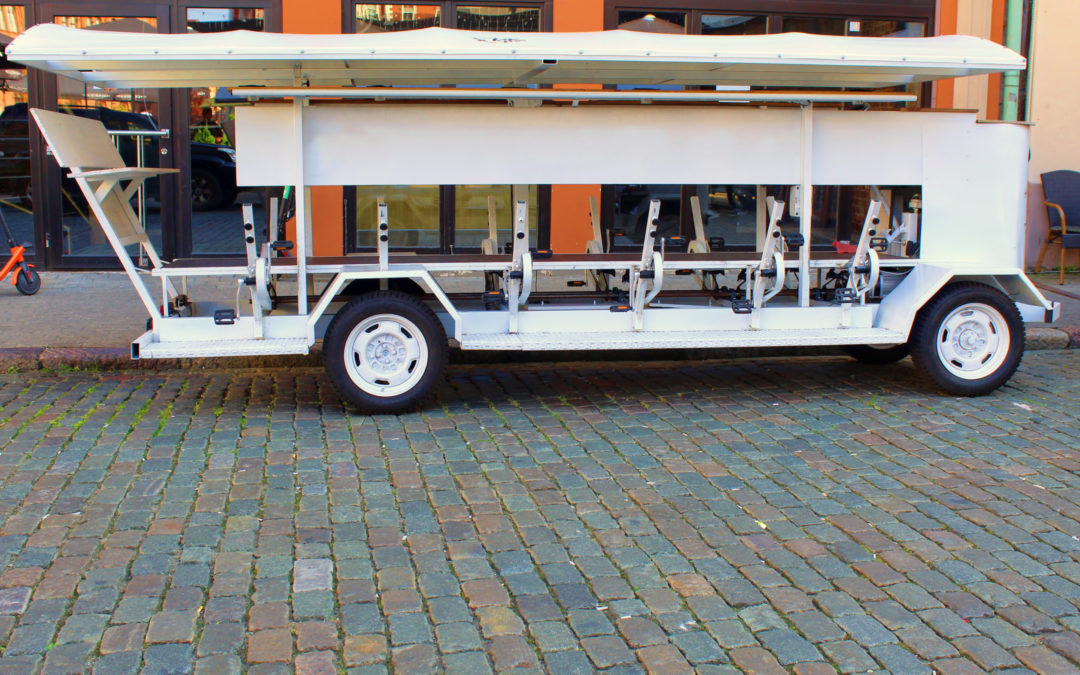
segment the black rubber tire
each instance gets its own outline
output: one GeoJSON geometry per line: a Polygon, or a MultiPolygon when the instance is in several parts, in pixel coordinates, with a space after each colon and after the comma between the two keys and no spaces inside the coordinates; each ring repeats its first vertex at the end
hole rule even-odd
{"type": "Polygon", "coordinates": [[[907,342],[893,345],[849,345],[844,348],[849,355],[862,363],[876,365],[887,365],[895,363],[903,359],[909,355],[910,351],[907,342]]]}
{"type": "Polygon", "coordinates": [[[191,206],[193,211],[207,211],[219,208],[224,200],[224,191],[220,180],[211,172],[204,169],[196,169],[192,171],[191,186],[191,206]]]}
{"type": "Polygon", "coordinates": [[[1013,374],[1021,362],[1025,339],[1025,326],[1016,305],[1002,292],[984,284],[972,282],[956,282],[945,287],[921,309],[916,318],[909,341],[911,355],[916,367],[931,379],[947,393],[962,396],[981,396],[990,393],[1005,383],[1013,374]],[[942,362],[938,352],[937,338],[942,324],[952,311],[964,304],[981,303],[998,311],[1004,319],[1010,342],[1004,358],[997,368],[983,377],[976,379],[964,379],[950,372],[942,362]]]}
{"type": "Polygon", "coordinates": [[[18,291],[24,295],[34,295],[40,290],[41,284],[40,276],[34,268],[28,266],[25,270],[17,266],[13,272],[17,275],[15,284],[18,291]]]}
{"type": "Polygon", "coordinates": [[[328,326],[324,338],[323,346],[325,367],[336,389],[344,399],[364,412],[375,413],[399,413],[414,410],[422,406],[433,396],[446,365],[448,357],[448,343],[444,328],[432,310],[417,298],[399,291],[376,291],[355,298],[338,311],[328,326]],[[358,325],[367,318],[380,314],[395,315],[407,320],[419,329],[428,353],[426,370],[410,389],[397,395],[382,396],[365,391],[351,378],[346,362],[349,336],[358,325]]]}

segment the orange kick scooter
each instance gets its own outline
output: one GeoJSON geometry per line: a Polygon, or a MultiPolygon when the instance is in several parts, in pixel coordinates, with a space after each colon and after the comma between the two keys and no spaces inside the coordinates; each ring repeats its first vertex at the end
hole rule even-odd
{"type": "Polygon", "coordinates": [[[26,245],[17,246],[14,242],[11,232],[1,210],[0,212],[0,224],[2,224],[9,248],[11,257],[0,269],[0,282],[10,273],[12,274],[12,282],[19,292],[25,295],[33,295],[39,291],[41,284],[40,276],[33,266],[25,262],[24,257],[26,245]]]}

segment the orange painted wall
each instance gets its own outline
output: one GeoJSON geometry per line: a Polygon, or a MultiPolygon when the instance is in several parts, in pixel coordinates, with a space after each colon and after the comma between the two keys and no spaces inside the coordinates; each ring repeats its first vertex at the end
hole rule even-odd
{"type": "MultiPolygon", "coordinates": [[[[955,34],[957,28],[958,0],[939,0],[939,19],[936,32],[940,35],[946,35],[955,34]]],[[[952,80],[945,80],[935,83],[935,107],[942,108],[952,108],[954,100],[954,86],[952,80]]]]}
{"type": "MultiPolygon", "coordinates": [[[[335,256],[344,254],[343,230],[344,222],[342,205],[343,195],[342,188],[337,186],[321,186],[312,188],[312,218],[313,250],[310,255],[321,256],[335,256]]],[[[287,33],[321,33],[340,34],[342,30],[341,4],[339,0],[282,0],[283,31],[287,33]]],[[[295,239],[295,230],[289,230],[288,236],[295,239]]]]}
{"type": "MultiPolygon", "coordinates": [[[[1001,105],[1002,77],[999,73],[989,76],[986,111],[986,120],[1000,120],[1001,105]]],[[[992,13],[991,40],[1000,44],[1004,44],[1004,35],[1006,8],[1006,0],[993,0],[992,13]]]]}
{"type": "MultiPolygon", "coordinates": [[[[600,185],[553,185],[551,192],[550,212],[551,216],[551,247],[554,251],[568,253],[582,253],[592,236],[592,229],[589,211],[589,197],[594,196],[600,202],[600,185]]],[[[553,27],[555,32],[598,31],[604,29],[604,18],[603,3],[598,0],[554,0],[553,17],[553,27]]]]}

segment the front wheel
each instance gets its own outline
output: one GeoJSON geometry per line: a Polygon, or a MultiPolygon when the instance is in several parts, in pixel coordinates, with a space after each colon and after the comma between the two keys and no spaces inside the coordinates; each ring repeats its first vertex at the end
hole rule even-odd
{"type": "Polygon", "coordinates": [[[37,293],[41,286],[41,281],[38,273],[33,267],[19,267],[14,271],[17,275],[15,284],[18,291],[25,295],[32,295],[37,293]]]}
{"type": "Polygon", "coordinates": [[[1023,321],[1014,303],[1000,291],[980,283],[962,282],[948,286],[927,304],[920,313],[913,328],[909,343],[915,364],[948,393],[965,396],[978,396],[987,394],[1004,384],[1019,366],[1024,346],[1025,336],[1023,321]]]}
{"type": "Polygon", "coordinates": [[[442,325],[431,309],[413,296],[394,291],[380,291],[363,295],[351,301],[338,312],[327,328],[324,341],[325,364],[332,381],[342,397],[364,411],[375,413],[396,413],[418,408],[432,396],[447,361],[447,338],[442,325]]]}

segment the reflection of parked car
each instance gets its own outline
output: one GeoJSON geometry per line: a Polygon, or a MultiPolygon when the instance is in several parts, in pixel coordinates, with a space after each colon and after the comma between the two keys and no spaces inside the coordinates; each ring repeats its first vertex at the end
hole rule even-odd
{"type": "MultiPolygon", "coordinates": [[[[217,209],[232,204],[237,194],[235,152],[231,147],[206,143],[190,142],[192,193],[191,209],[198,211],[217,209]]],[[[6,107],[0,117],[0,159],[15,157],[22,161],[12,162],[0,162],[0,191],[6,194],[21,196],[29,194],[29,143],[27,133],[27,107],[25,102],[6,107]]],[[[71,107],[64,107],[64,112],[100,121],[109,131],[151,131],[159,128],[151,116],[97,107],[71,107]]],[[[134,166],[137,160],[137,142],[145,143],[144,164],[151,167],[158,165],[157,141],[152,138],[121,137],[118,142],[119,152],[127,165],[134,166]]],[[[156,180],[146,183],[151,196],[156,196],[156,180]]],[[[79,190],[72,185],[71,189],[65,188],[70,195],[79,195],[79,190]]]]}

